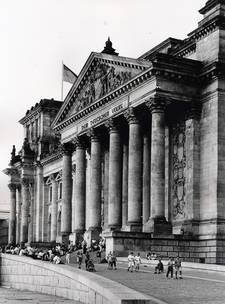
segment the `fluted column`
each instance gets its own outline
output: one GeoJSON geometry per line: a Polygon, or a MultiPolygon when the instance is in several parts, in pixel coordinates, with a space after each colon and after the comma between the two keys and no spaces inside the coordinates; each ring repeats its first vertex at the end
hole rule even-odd
{"type": "Polygon", "coordinates": [[[151,98],[147,104],[151,112],[152,116],[151,151],[151,225],[151,231],[155,233],[166,233],[170,232],[170,227],[166,225],[165,212],[165,107],[166,105],[164,100],[160,98],[154,97],[156,98],[151,98]]]}
{"type": "Polygon", "coordinates": [[[16,243],[18,244],[20,243],[21,227],[21,206],[22,202],[21,191],[21,185],[18,185],[17,188],[17,203],[16,201],[17,207],[16,206],[17,210],[17,214],[16,227],[16,243]]]}
{"type": "Polygon", "coordinates": [[[115,229],[116,228],[120,228],[122,225],[122,181],[121,158],[121,142],[120,135],[117,124],[111,119],[109,122],[109,135],[110,139],[109,148],[109,190],[108,213],[108,227],[115,229]]]}
{"type": "Polygon", "coordinates": [[[123,143],[123,167],[122,186],[122,225],[124,229],[126,229],[128,218],[128,147],[127,143],[123,143]]]}
{"type": "Polygon", "coordinates": [[[11,244],[15,245],[16,241],[16,184],[12,183],[11,182],[8,186],[10,190],[10,207],[9,224],[8,242],[10,244],[11,244]]]}
{"type": "Polygon", "coordinates": [[[85,228],[85,200],[86,196],[85,195],[86,190],[85,183],[86,177],[85,170],[86,172],[85,155],[85,150],[84,145],[81,140],[81,139],[77,138],[76,145],[76,164],[75,191],[75,218],[74,229],[77,234],[77,237],[84,232],[85,228]]]}
{"type": "Polygon", "coordinates": [[[62,207],[61,228],[62,240],[66,242],[68,242],[68,238],[71,231],[72,208],[72,155],[74,148],[74,147],[71,143],[67,143],[63,145],[63,159],[62,180],[62,207]]]}
{"type": "Polygon", "coordinates": [[[142,222],[141,218],[142,212],[142,147],[141,128],[140,123],[137,118],[132,108],[130,108],[126,116],[128,120],[129,126],[129,140],[128,173],[128,225],[130,226],[130,230],[139,231],[141,230],[141,226],[142,222]]]}
{"type": "Polygon", "coordinates": [[[50,240],[51,242],[55,242],[56,241],[57,231],[57,207],[58,189],[58,184],[56,180],[55,179],[54,175],[51,175],[50,177],[52,185],[52,202],[51,219],[51,229],[50,240]]]}
{"type": "Polygon", "coordinates": [[[35,241],[40,242],[38,241],[42,241],[42,219],[44,215],[43,205],[44,195],[44,186],[43,169],[42,165],[38,162],[36,166],[36,222],[35,237],[35,241]]]}
{"type": "Polygon", "coordinates": [[[142,212],[143,216],[142,219],[143,225],[145,225],[149,219],[150,213],[150,144],[149,135],[146,129],[145,132],[143,136],[143,205],[142,212]]]}
{"type": "Polygon", "coordinates": [[[28,225],[29,207],[30,203],[29,184],[29,179],[25,178],[23,178],[22,181],[22,207],[21,226],[21,243],[26,243],[28,240],[28,225]]]}
{"type": "Polygon", "coordinates": [[[89,217],[89,230],[100,230],[101,228],[101,145],[100,140],[96,132],[92,132],[91,135],[91,168],[90,193],[89,210],[90,208],[89,217]]]}

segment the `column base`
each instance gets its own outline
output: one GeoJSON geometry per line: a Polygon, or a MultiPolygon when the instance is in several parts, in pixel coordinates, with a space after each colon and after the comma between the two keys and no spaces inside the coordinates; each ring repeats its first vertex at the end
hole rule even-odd
{"type": "Polygon", "coordinates": [[[87,243],[87,247],[91,247],[92,240],[94,240],[98,241],[100,239],[100,235],[102,231],[103,230],[99,227],[89,227],[89,228],[84,234],[84,239],[87,243]]]}
{"type": "Polygon", "coordinates": [[[154,218],[151,218],[145,225],[145,232],[148,232],[153,234],[154,235],[168,235],[172,234],[172,225],[167,221],[165,217],[158,217],[154,218]]]}
{"type": "Polygon", "coordinates": [[[140,223],[132,222],[128,222],[128,225],[126,231],[133,232],[142,232],[142,224],[140,223]]]}
{"type": "Polygon", "coordinates": [[[61,238],[62,236],[62,244],[66,245],[66,247],[69,243],[69,233],[62,233],[61,238]]]}

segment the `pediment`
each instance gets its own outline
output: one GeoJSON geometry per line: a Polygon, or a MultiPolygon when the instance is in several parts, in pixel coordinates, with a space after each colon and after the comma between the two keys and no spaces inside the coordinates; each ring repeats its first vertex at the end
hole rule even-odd
{"type": "Polygon", "coordinates": [[[81,111],[85,108],[99,100],[114,90],[128,82],[149,67],[150,63],[144,60],[131,59],[126,57],[116,56],[100,53],[92,53],[83,68],[77,80],[74,84],[67,96],[62,107],[55,120],[53,126],[55,126],[72,116],[81,111]]]}

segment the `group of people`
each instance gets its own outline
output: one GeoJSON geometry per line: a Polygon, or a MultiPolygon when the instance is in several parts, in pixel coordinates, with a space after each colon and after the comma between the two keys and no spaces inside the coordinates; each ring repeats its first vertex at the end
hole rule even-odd
{"type": "MultiPolygon", "coordinates": [[[[181,259],[177,256],[174,260],[171,256],[168,261],[167,266],[166,278],[170,278],[169,277],[176,279],[182,279],[182,270],[181,259]],[[174,275],[175,273],[175,277],[174,275]]],[[[162,261],[160,257],[158,260],[158,262],[155,268],[155,274],[157,273],[159,274],[164,272],[164,266],[162,261]]]]}
{"type": "Polygon", "coordinates": [[[128,268],[127,270],[131,272],[135,271],[139,271],[140,267],[141,261],[140,253],[137,253],[137,255],[133,255],[135,254],[132,252],[128,255],[128,268]]]}

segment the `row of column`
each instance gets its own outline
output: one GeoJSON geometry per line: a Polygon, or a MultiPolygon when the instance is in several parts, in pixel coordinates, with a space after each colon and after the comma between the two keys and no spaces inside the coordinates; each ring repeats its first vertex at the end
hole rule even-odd
{"type": "MultiPolygon", "coordinates": [[[[114,229],[120,228],[127,224],[129,231],[142,231],[142,222],[152,221],[154,226],[154,220],[165,221],[165,113],[164,115],[165,104],[160,100],[152,99],[146,104],[151,112],[151,153],[149,150],[149,138],[144,135],[144,152],[142,155],[142,145],[141,124],[133,109],[129,109],[125,116],[129,124],[128,168],[126,170],[126,157],[122,160],[122,154],[126,155],[122,149],[121,138],[120,132],[115,120],[110,119],[109,124],[109,156],[108,179],[108,227],[114,229]],[[149,160],[151,165],[149,170],[145,165],[149,160]],[[123,216],[127,211],[127,222],[123,216]],[[125,203],[126,195],[127,197],[128,207],[125,203]],[[124,192],[124,188],[127,188],[127,195],[124,192]],[[142,164],[144,160],[144,167],[142,164]]],[[[95,131],[92,131],[91,138],[91,166],[90,189],[90,199],[87,206],[85,194],[85,148],[79,138],[76,143],[76,166],[75,191],[75,232],[84,232],[85,228],[85,208],[88,208],[89,220],[89,230],[96,230],[101,229],[101,189],[102,185],[101,180],[101,142],[95,131]]],[[[72,190],[72,146],[69,142],[65,147],[63,158],[63,192],[62,215],[62,235],[68,236],[71,231],[71,212],[72,190]]]]}
{"type": "MultiPolygon", "coordinates": [[[[24,243],[30,240],[28,236],[28,231],[30,212],[31,197],[30,188],[31,183],[29,179],[25,178],[21,179],[21,184],[15,183],[10,183],[8,186],[10,190],[10,208],[9,223],[9,227],[8,240],[9,244],[24,243]]],[[[33,237],[30,234],[30,239],[33,237]]]]}

